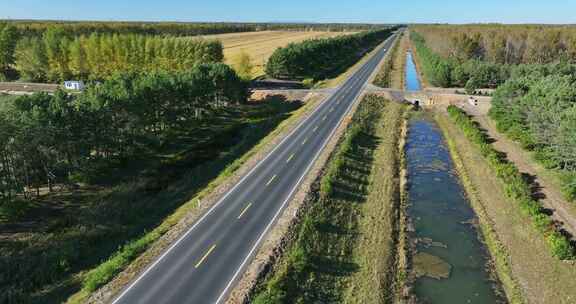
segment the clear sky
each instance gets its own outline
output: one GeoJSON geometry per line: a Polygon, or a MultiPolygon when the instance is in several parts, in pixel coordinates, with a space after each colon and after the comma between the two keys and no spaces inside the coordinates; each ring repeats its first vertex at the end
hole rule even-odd
{"type": "Polygon", "coordinates": [[[150,21],[228,21],[251,22],[356,22],[379,23],[473,23],[482,22],[517,23],[567,23],[576,24],[576,0],[550,0],[546,1],[528,0],[484,0],[478,1],[462,0],[283,0],[76,0],[0,0],[0,18],[19,19],[111,20],[150,21]]]}

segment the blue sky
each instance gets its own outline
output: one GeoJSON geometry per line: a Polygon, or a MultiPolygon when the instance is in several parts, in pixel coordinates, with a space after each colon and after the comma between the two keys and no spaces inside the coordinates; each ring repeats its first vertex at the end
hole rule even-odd
{"type": "Polygon", "coordinates": [[[296,22],[353,22],[386,23],[418,22],[459,23],[493,22],[508,23],[576,23],[576,0],[550,0],[546,1],[526,0],[484,0],[480,1],[460,0],[341,0],[180,0],[36,0],[1,0],[0,18],[23,19],[109,20],[154,21],[187,21],[296,22]]]}

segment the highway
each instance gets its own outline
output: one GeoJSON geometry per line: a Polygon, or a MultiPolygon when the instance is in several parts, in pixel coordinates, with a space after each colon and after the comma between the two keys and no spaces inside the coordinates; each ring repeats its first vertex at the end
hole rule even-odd
{"type": "Polygon", "coordinates": [[[362,92],[368,80],[394,41],[395,34],[381,44],[378,50],[329,97],[324,100],[309,117],[303,120],[296,128],[193,225],[189,230],[168,249],[135,280],[116,297],[112,304],[142,304],[223,303],[257,250],[261,242],[272,227],[321,152],[362,92]]]}

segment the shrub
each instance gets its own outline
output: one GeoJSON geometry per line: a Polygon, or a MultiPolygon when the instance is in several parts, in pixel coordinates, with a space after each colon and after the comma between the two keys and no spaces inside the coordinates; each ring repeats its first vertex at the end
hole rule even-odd
{"type": "Polygon", "coordinates": [[[568,199],[573,201],[576,200],[576,173],[566,173],[562,175],[562,190],[565,195],[568,199]]]}
{"type": "Polygon", "coordinates": [[[545,238],[553,256],[560,259],[574,259],[572,246],[567,238],[554,229],[552,221],[543,211],[538,202],[532,199],[530,186],[524,179],[516,166],[499,156],[499,152],[494,149],[486,137],[482,132],[467,115],[464,111],[455,106],[451,105],[448,109],[449,116],[462,131],[470,141],[476,144],[502,183],[506,196],[518,204],[523,214],[531,219],[534,226],[545,238]]]}
{"type": "Polygon", "coordinates": [[[31,201],[15,198],[10,198],[12,199],[4,198],[0,197],[0,221],[3,220],[12,221],[20,217],[25,214],[27,210],[31,207],[31,201]]]}
{"type": "Polygon", "coordinates": [[[563,260],[574,259],[574,253],[569,241],[564,236],[557,232],[555,232],[548,235],[547,241],[551,248],[553,255],[557,258],[563,260]]]}
{"type": "Polygon", "coordinates": [[[315,83],[314,79],[312,78],[307,78],[302,81],[302,85],[307,88],[313,88],[315,83]]]}

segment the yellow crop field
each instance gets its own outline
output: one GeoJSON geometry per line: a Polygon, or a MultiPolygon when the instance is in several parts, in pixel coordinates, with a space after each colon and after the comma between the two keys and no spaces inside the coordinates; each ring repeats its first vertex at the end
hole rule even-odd
{"type": "Polygon", "coordinates": [[[343,33],[341,32],[289,31],[261,31],[259,32],[235,33],[201,36],[206,39],[217,39],[221,41],[224,47],[225,62],[235,67],[241,56],[244,53],[250,57],[253,67],[252,74],[253,78],[264,74],[264,67],[268,59],[277,48],[282,47],[292,42],[299,42],[307,39],[332,37],[340,35],[354,33],[350,32],[343,33]]]}

